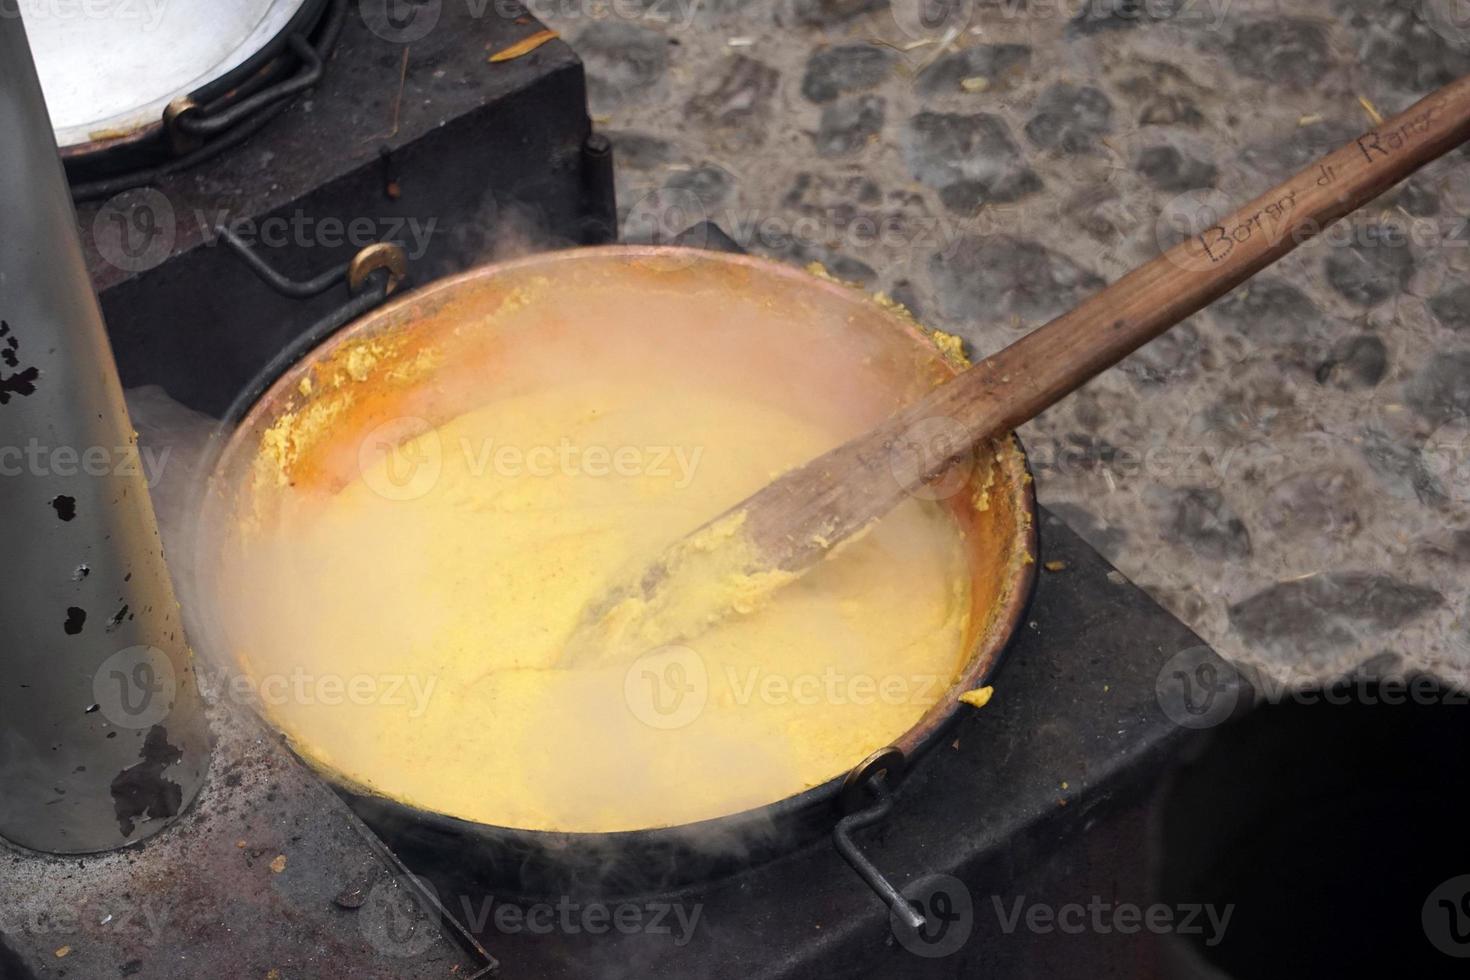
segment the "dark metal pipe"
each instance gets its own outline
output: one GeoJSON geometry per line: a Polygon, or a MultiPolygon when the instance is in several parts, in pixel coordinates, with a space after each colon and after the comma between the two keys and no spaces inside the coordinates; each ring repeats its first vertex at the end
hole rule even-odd
{"type": "Polygon", "coordinates": [[[144,840],[168,824],[198,794],[208,762],[209,741],[190,654],[161,547],[145,477],[167,462],[140,458],[97,302],[83,261],[75,214],[22,23],[14,11],[0,14],[0,478],[0,837],[29,849],[66,854],[97,852],[144,840]]]}

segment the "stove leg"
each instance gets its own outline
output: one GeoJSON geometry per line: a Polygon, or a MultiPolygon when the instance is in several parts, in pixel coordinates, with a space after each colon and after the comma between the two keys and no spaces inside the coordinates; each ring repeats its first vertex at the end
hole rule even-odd
{"type": "Polygon", "coordinates": [[[612,142],[603,134],[594,132],[587,137],[582,148],[582,176],[584,211],[581,221],[581,244],[594,245],[616,242],[619,236],[614,175],[614,156],[612,142]]]}

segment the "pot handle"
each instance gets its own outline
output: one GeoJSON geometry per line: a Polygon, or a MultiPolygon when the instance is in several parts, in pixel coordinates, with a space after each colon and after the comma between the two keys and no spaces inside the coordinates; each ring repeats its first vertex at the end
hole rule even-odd
{"type": "Polygon", "coordinates": [[[216,227],[218,238],[263,281],[279,294],[294,299],[308,299],[323,294],[338,284],[347,283],[350,298],[301,332],[267,364],[237,396],[223,416],[221,434],[225,435],[235,427],[264,392],[305,354],[347,324],[380,305],[407,277],[407,257],[401,246],[390,242],[378,242],[359,250],[349,262],[332,268],[309,280],[293,280],[276,270],[226,225],[216,227]]]}
{"type": "Polygon", "coordinates": [[[890,745],[873,753],[847,775],[840,793],[840,804],[845,814],[838,822],[833,832],[834,843],[838,851],[859,875],[908,926],[917,931],[925,928],[926,922],[923,916],[858,848],[851,836],[854,832],[883,820],[893,808],[893,798],[890,786],[897,783],[906,761],[902,751],[890,745]]]}
{"type": "Polygon", "coordinates": [[[164,121],[174,147],[180,155],[198,149],[206,138],[217,136],[283,99],[317,85],[324,73],[324,58],[303,34],[292,34],[286,38],[286,46],[299,62],[300,68],[296,74],[267,86],[233,104],[228,104],[228,96],[215,105],[201,106],[189,97],[178,98],[168,106],[164,116],[164,121]]]}

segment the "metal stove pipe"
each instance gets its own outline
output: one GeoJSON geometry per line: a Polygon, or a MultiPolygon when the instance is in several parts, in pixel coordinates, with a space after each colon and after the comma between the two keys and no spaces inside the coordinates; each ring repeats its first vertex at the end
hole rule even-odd
{"type": "Polygon", "coordinates": [[[0,837],[32,850],[70,854],[107,850],[146,839],[167,825],[198,793],[208,764],[209,741],[195,677],[116,369],[81,251],[76,218],[23,25],[14,9],[0,12],[0,837]]]}

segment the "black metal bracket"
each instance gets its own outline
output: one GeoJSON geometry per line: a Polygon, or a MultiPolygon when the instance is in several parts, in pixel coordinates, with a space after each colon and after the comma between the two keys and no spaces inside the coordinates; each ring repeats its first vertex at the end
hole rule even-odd
{"type": "Polygon", "coordinates": [[[849,773],[842,787],[840,801],[846,813],[838,822],[833,832],[835,845],[840,854],[906,925],[915,930],[923,929],[927,923],[924,917],[859,849],[852,837],[855,832],[885,819],[893,807],[893,797],[889,785],[890,778],[896,784],[905,763],[903,751],[890,746],[872,754],[849,773]]]}
{"type": "Polygon", "coordinates": [[[588,135],[582,144],[582,172],[581,179],[584,208],[580,238],[582,244],[602,244],[618,241],[617,212],[613,161],[614,151],[610,139],[602,133],[593,132],[588,135]]]}

